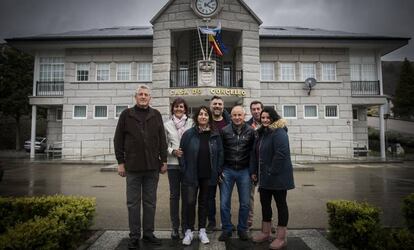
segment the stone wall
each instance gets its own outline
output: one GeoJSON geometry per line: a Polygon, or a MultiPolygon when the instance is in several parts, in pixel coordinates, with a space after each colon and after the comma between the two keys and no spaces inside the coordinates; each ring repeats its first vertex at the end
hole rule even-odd
{"type": "MultiPolygon", "coordinates": [[[[135,90],[139,84],[146,84],[151,85],[151,82],[143,82],[137,81],[137,63],[142,62],[152,62],[152,50],[149,48],[125,48],[117,49],[71,49],[66,51],[65,60],[65,72],[64,95],[62,130],[63,154],[64,158],[71,159],[87,158],[92,155],[98,155],[113,154],[113,138],[115,129],[118,121],[115,117],[115,105],[126,105],[133,106],[135,103],[133,96],[135,90]],[[116,63],[127,63],[131,63],[131,81],[116,81],[116,63]],[[96,82],[96,63],[110,63],[110,80],[106,82],[96,82]],[[88,82],[76,82],[76,63],[90,63],[90,73],[88,82]],[[87,105],[87,119],[73,119],[73,109],[74,105],[87,105]],[[94,105],[107,105],[108,109],[108,119],[94,119],[94,105]]],[[[153,92],[152,94],[159,95],[153,92]]]]}
{"type": "Polygon", "coordinates": [[[352,142],[353,138],[352,115],[351,90],[349,66],[349,51],[345,49],[280,48],[260,48],[260,61],[265,62],[274,62],[275,68],[275,81],[262,81],[260,85],[261,89],[260,93],[261,99],[265,105],[274,105],[279,114],[283,114],[283,105],[287,104],[296,105],[297,109],[297,119],[289,119],[288,122],[291,150],[293,154],[320,156],[352,157],[352,142]],[[319,81],[309,95],[300,76],[300,62],[309,63],[316,63],[316,79],[319,81]],[[280,74],[278,67],[280,62],[286,62],[295,63],[295,81],[286,82],[277,80],[280,74]],[[321,64],[322,62],[332,63],[336,63],[337,80],[330,82],[324,82],[320,80],[321,64]],[[304,104],[318,105],[318,119],[304,119],[304,104]],[[339,118],[329,119],[324,117],[324,109],[325,105],[338,105],[339,118]]]}

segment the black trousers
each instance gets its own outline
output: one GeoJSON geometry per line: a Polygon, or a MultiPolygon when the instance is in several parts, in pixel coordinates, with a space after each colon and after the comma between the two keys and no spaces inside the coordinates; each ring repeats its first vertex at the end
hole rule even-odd
{"type": "Polygon", "coordinates": [[[208,192],[209,188],[208,184],[210,179],[199,179],[199,186],[194,186],[184,185],[184,189],[183,196],[185,196],[185,210],[187,214],[185,222],[186,224],[186,230],[189,229],[194,230],[195,218],[195,211],[197,199],[198,197],[198,229],[206,227],[207,211],[208,207],[208,192]]]}
{"type": "Polygon", "coordinates": [[[287,194],[287,190],[271,190],[259,188],[261,207],[262,205],[262,217],[264,222],[271,222],[272,218],[272,209],[271,205],[272,195],[275,200],[278,214],[278,226],[286,227],[288,223],[289,215],[286,199],[287,194]]]}

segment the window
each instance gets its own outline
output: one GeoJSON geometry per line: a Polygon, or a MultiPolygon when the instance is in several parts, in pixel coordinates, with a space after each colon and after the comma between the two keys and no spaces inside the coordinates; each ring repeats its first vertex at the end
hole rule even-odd
{"type": "Polygon", "coordinates": [[[274,63],[269,62],[265,62],[260,64],[261,68],[260,67],[261,72],[261,76],[260,76],[262,81],[273,81],[274,79],[274,63]]]}
{"type": "Polygon", "coordinates": [[[224,62],[223,65],[223,87],[230,87],[232,83],[232,63],[230,62],[224,62]]]}
{"type": "Polygon", "coordinates": [[[302,68],[302,73],[301,71],[302,80],[306,80],[306,79],[311,77],[316,79],[316,67],[315,63],[303,63],[301,64],[302,68]]]}
{"type": "Polygon", "coordinates": [[[62,108],[57,108],[56,111],[56,121],[62,121],[62,117],[63,113],[62,112],[62,108]]]}
{"type": "Polygon", "coordinates": [[[291,119],[295,119],[297,118],[297,114],[296,105],[283,105],[283,117],[286,118],[291,119]]]}
{"type": "Polygon", "coordinates": [[[295,79],[295,64],[293,63],[280,63],[280,80],[283,81],[294,81],[295,79]]]}
{"type": "Polygon", "coordinates": [[[150,63],[138,63],[138,81],[151,81],[152,79],[152,64],[150,63]]]}
{"type": "Polygon", "coordinates": [[[128,81],[132,78],[130,77],[131,73],[131,64],[129,63],[121,63],[117,64],[117,74],[116,72],[117,80],[120,81],[128,81]]]}
{"type": "Polygon", "coordinates": [[[88,81],[89,79],[89,64],[85,63],[80,63],[76,65],[76,81],[88,81]]]}
{"type": "Polygon", "coordinates": [[[96,73],[96,80],[99,81],[109,81],[110,77],[110,64],[108,63],[104,64],[100,63],[97,64],[96,73]]]}
{"type": "Polygon", "coordinates": [[[322,80],[325,81],[336,81],[336,64],[334,63],[322,63],[322,80]]]}
{"type": "Polygon", "coordinates": [[[87,106],[85,105],[75,105],[73,109],[73,119],[86,119],[87,117],[87,106]]]}
{"type": "Polygon", "coordinates": [[[304,105],[304,118],[307,119],[317,119],[318,117],[318,106],[316,105],[304,105]]]}
{"type": "Polygon", "coordinates": [[[118,119],[120,115],[122,112],[123,111],[129,107],[128,105],[118,105],[116,106],[115,107],[115,119],[118,119]]]}
{"type": "Polygon", "coordinates": [[[40,58],[39,77],[39,81],[44,82],[63,82],[64,80],[64,59],[61,57],[42,57],[40,58]]]}
{"type": "Polygon", "coordinates": [[[358,109],[357,108],[353,108],[352,112],[353,116],[353,120],[356,121],[360,120],[358,118],[358,109]]]}
{"type": "Polygon", "coordinates": [[[351,67],[351,81],[377,81],[376,65],[374,64],[352,64],[351,67]]]}
{"type": "Polygon", "coordinates": [[[336,105],[326,105],[325,108],[325,118],[328,119],[332,118],[336,118],[340,117],[338,115],[338,106],[336,105]]]}
{"type": "Polygon", "coordinates": [[[94,119],[107,119],[108,117],[107,106],[94,106],[94,119]]]}

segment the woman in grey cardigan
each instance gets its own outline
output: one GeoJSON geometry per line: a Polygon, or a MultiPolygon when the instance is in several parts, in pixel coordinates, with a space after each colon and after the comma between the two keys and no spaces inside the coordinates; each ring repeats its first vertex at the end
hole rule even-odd
{"type": "MultiPolygon", "coordinates": [[[[179,229],[180,223],[179,210],[180,192],[182,194],[182,175],[179,164],[178,157],[181,157],[183,153],[179,147],[181,138],[184,133],[187,129],[191,128],[193,124],[193,120],[187,116],[188,114],[188,106],[185,100],[179,97],[174,100],[171,106],[171,118],[167,121],[164,124],[168,149],[168,157],[167,161],[168,167],[168,176],[170,191],[170,215],[172,227],[171,238],[174,239],[179,239],[179,229]]],[[[182,231],[184,230],[185,218],[185,213],[183,209],[183,203],[182,201],[181,222],[182,231]]]]}

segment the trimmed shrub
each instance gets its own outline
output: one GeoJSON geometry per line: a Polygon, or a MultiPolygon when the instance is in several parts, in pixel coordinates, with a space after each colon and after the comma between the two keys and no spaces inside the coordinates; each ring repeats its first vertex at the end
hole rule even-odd
{"type": "Polygon", "coordinates": [[[411,194],[404,198],[402,207],[403,215],[406,221],[406,224],[409,230],[413,233],[414,233],[414,193],[411,194]]]}
{"type": "Polygon", "coordinates": [[[12,229],[5,234],[0,236],[0,249],[59,249],[60,244],[59,243],[65,230],[65,225],[57,220],[55,219],[37,217],[33,220],[30,220],[24,223],[18,224],[12,229]]]}
{"type": "Polygon", "coordinates": [[[359,202],[342,200],[336,200],[327,202],[327,208],[329,216],[329,229],[328,238],[339,247],[342,247],[348,249],[382,249],[383,247],[380,242],[381,234],[381,228],[379,216],[381,210],[364,202],[360,203],[359,202]]]}
{"type": "Polygon", "coordinates": [[[414,233],[410,232],[408,229],[404,228],[402,229],[394,229],[385,233],[384,234],[384,248],[388,250],[413,250],[414,248],[414,233]]]}
{"type": "Polygon", "coordinates": [[[58,195],[54,196],[31,197],[13,198],[0,198],[0,215],[2,219],[0,222],[0,234],[5,233],[0,236],[0,249],[67,249],[74,248],[78,242],[82,232],[88,229],[92,222],[95,211],[96,202],[94,198],[90,198],[70,196],[58,195]]]}

